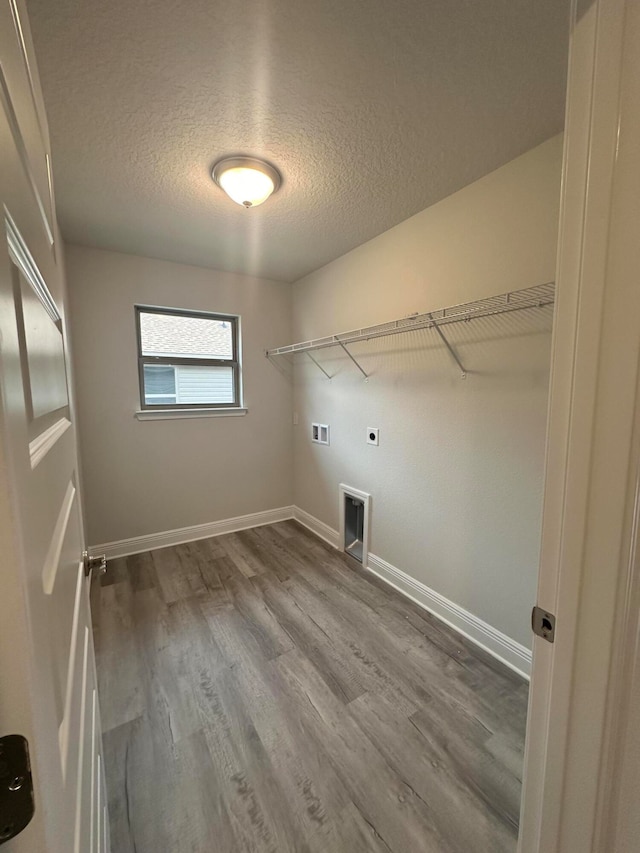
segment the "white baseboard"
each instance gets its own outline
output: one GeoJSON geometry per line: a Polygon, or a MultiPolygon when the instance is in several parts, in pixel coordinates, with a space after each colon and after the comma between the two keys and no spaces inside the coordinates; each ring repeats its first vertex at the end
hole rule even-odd
{"type": "Polygon", "coordinates": [[[476,644],[527,680],[530,678],[532,655],[531,651],[473,614],[428,587],[419,581],[377,556],[370,554],[368,570],[476,644]]]}
{"type": "Polygon", "coordinates": [[[181,528],[148,535],[91,546],[89,550],[91,554],[105,554],[107,559],[127,556],[151,550],[189,542],[283,521],[294,517],[294,507],[290,506],[255,513],[209,523],[181,528]]]}
{"type": "MultiPolygon", "coordinates": [[[[398,591],[435,616],[526,679],[530,678],[532,655],[531,651],[481,619],[384,560],[370,553],[368,557],[367,569],[398,591]]],[[[340,547],[340,536],[338,532],[300,508],[293,506],[294,518],[336,549],[340,547]]]]}
{"type": "Polygon", "coordinates": [[[332,546],[337,549],[339,548],[340,537],[338,532],[332,528],[305,511],[295,505],[293,508],[293,518],[312,532],[332,546]]]}
{"type": "MultiPolygon", "coordinates": [[[[532,654],[530,650],[510,638],[478,617],[446,598],[391,564],[373,554],[369,554],[367,569],[398,591],[466,637],[525,678],[530,676],[532,654]]],[[[209,523],[198,525],[92,546],[89,550],[91,554],[105,554],[107,559],[111,559],[198,540],[274,523],[293,518],[337,550],[340,543],[340,533],[297,506],[288,506],[209,523]]]]}

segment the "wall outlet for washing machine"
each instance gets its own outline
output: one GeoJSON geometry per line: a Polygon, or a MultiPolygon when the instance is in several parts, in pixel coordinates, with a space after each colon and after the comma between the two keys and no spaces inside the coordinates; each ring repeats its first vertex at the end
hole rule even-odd
{"type": "Polygon", "coordinates": [[[330,444],[330,429],[328,424],[312,423],[312,442],[321,444],[328,445],[330,444]]]}
{"type": "Polygon", "coordinates": [[[379,428],[373,428],[369,427],[367,430],[367,443],[373,445],[379,445],[379,428]]]}

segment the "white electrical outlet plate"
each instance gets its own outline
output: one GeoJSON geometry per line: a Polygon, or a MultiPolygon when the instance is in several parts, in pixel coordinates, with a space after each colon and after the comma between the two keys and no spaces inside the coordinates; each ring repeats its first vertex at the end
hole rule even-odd
{"type": "Polygon", "coordinates": [[[367,443],[373,445],[379,445],[379,428],[373,428],[369,427],[367,430],[367,443]]]}

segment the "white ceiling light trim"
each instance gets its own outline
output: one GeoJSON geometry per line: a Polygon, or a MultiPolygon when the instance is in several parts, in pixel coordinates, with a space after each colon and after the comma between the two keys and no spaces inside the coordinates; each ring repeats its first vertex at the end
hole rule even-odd
{"type": "Polygon", "coordinates": [[[281,183],[281,177],[279,173],[273,166],[259,159],[241,156],[226,158],[217,162],[213,167],[212,176],[214,180],[232,200],[246,208],[255,207],[267,200],[279,187],[281,183]]]}

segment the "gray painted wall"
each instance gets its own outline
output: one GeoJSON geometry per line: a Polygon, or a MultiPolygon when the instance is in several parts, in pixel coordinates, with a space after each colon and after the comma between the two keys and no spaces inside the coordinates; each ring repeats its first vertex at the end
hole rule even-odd
{"type": "Polygon", "coordinates": [[[97,544],[189,526],[288,505],[292,502],[292,469],[291,382],[265,359],[264,350],[290,338],[291,285],[107,251],[69,246],[66,252],[85,508],[88,542],[97,544]],[[249,411],[245,417],[139,421],[134,418],[139,402],[134,306],[138,303],[239,314],[242,320],[244,399],[249,411]]]}
{"type": "MultiPolygon", "coordinates": [[[[329,383],[311,363],[301,362],[296,370],[294,405],[300,424],[294,428],[294,503],[332,527],[338,529],[338,483],[343,482],[372,494],[371,551],[523,644],[530,647],[529,611],[535,599],[539,549],[550,348],[550,313],[527,312],[447,328],[470,374],[464,382],[433,332],[422,331],[353,347],[372,379],[366,384],[348,359],[331,349],[317,355],[334,378],[329,383]],[[330,423],[331,446],[311,444],[310,422],[330,423]],[[380,446],[367,446],[364,433],[369,425],[380,428],[380,446]]],[[[562,148],[561,137],[557,137],[301,280],[293,287],[293,340],[304,340],[554,280],[562,148]]]]}

